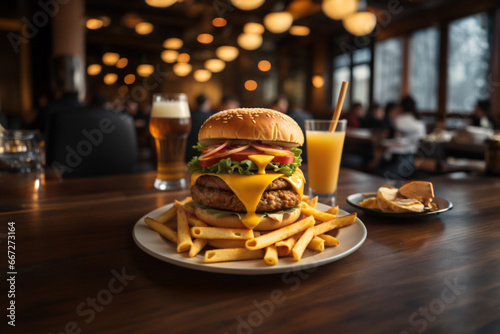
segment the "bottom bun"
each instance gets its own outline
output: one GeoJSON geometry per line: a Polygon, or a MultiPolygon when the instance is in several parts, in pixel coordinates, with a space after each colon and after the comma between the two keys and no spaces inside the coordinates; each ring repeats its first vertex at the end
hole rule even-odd
{"type": "MultiPolygon", "coordinates": [[[[208,224],[215,227],[234,228],[246,228],[237,215],[233,215],[222,217],[215,217],[215,215],[202,208],[195,206],[195,213],[198,218],[208,224]]],[[[290,213],[284,213],[283,218],[281,222],[276,220],[269,217],[264,216],[261,221],[253,230],[264,231],[274,230],[294,223],[298,219],[301,213],[301,209],[297,209],[290,213]]]]}

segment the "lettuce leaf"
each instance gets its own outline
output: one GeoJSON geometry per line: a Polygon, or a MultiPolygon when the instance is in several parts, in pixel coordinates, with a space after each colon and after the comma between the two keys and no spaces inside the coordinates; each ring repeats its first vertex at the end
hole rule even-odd
{"type": "MultiPolygon", "coordinates": [[[[252,160],[244,160],[240,162],[234,161],[230,158],[220,160],[217,164],[207,167],[201,167],[199,164],[198,157],[193,157],[188,164],[190,173],[198,172],[203,173],[222,173],[248,175],[252,175],[259,170],[257,166],[252,160]]],[[[267,165],[266,169],[270,169],[278,173],[282,173],[288,176],[293,175],[298,167],[301,165],[302,160],[301,156],[302,150],[298,148],[291,148],[290,150],[294,155],[294,162],[290,164],[284,164],[272,162],[267,165]]],[[[199,149],[196,145],[192,147],[199,149]]]]}

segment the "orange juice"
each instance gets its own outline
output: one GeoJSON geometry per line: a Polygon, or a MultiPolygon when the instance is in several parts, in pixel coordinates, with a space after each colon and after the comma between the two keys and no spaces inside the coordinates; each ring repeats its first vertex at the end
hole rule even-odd
{"type": "Polygon", "coordinates": [[[309,186],[314,192],[324,194],[332,193],[336,190],[340,165],[345,136],[345,132],[310,131],[306,131],[307,146],[309,186]]]}

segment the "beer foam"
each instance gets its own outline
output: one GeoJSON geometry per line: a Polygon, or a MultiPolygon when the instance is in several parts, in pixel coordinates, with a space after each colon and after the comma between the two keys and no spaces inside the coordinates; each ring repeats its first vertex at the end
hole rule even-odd
{"type": "Polygon", "coordinates": [[[151,117],[160,118],[190,118],[190,113],[189,108],[186,102],[180,101],[162,101],[158,102],[154,102],[152,108],[151,117]]]}

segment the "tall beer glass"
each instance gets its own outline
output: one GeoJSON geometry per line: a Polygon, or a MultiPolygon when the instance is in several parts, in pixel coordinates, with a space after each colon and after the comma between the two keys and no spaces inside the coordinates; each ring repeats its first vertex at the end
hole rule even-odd
{"type": "Polygon", "coordinates": [[[151,135],[154,136],[157,156],[157,175],[154,183],[154,187],[159,190],[175,190],[187,188],[187,183],[184,175],[186,168],[185,160],[186,144],[188,135],[191,129],[191,121],[189,108],[185,94],[155,94],[153,97],[153,102],[149,128],[151,135]]]}

